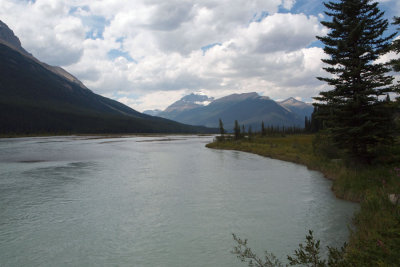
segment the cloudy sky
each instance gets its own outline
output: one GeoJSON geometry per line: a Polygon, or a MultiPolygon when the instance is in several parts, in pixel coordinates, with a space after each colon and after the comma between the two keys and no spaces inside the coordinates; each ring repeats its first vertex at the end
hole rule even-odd
{"type": "MultiPolygon", "coordinates": [[[[256,92],[274,99],[283,99],[291,96],[308,101],[326,86],[314,77],[324,75],[320,59],[324,56],[320,43],[316,41],[315,35],[324,35],[328,32],[320,25],[320,21],[326,19],[323,14],[324,8],[321,0],[131,0],[38,0],[34,1],[14,0],[0,0],[0,19],[10,27],[20,39],[25,49],[44,62],[61,66],[81,80],[85,85],[96,93],[118,100],[140,111],[148,109],[162,109],[187,94],[200,91],[214,97],[220,97],[233,93],[256,92]]],[[[380,8],[386,12],[387,19],[400,14],[400,0],[380,0],[380,8]]]]}

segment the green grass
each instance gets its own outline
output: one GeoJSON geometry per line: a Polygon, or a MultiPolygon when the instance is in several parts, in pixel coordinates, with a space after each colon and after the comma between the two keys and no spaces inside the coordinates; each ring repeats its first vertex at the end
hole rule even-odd
{"type": "MultiPolygon", "coordinates": [[[[389,200],[388,195],[395,193],[400,194],[400,173],[395,171],[395,168],[400,167],[400,152],[399,145],[381,151],[375,163],[371,165],[354,164],[344,158],[340,152],[335,151],[330,154],[337,156],[333,159],[317,153],[314,145],[315,135],[292,135],[284,137],[256,137],[251,140],[244,139],[236,141],[231,140],[209,143],[207,147],[217,149],[225,149],[249,152],[264,156],[305,165],[311,169],[320,171],[328,178],[333,180],[332,190],[338,198],[360,202],[360,211],[354,215],[353,222],[356,228],[351,234],[346,252],[346,258],[351,266],[400,266],[400,206],[393,205],[389,200]]],[[[270,250],[272,248],[263,248],[270,250]]]]}

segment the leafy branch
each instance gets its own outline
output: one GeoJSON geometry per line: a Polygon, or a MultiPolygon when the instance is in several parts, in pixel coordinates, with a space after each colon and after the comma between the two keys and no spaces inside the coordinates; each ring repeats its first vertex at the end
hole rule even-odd
{"type": "MultiPolygon", "coordinates": [[[[313,238],[313,233],[310,229],[308,235],[306,235],[306,244],[299,244],[299,248],[295,250],[293,256],[287,256],[289,263],[285,266],[290,266],[299,265],[311,267],[337,267],[346,266],[346,261],[344,257],[346,244],[339,249],[330,247],[328,245],[328,259],[326,260],[321,258],[320,253],[320,241],[313,238]]],[[[284,266],[280,260],[273,254],[265,250],[264,260],[256,255],[247,244],[247,239],[241,239],[234,234],[233,235],[233,239],[237,244],[231,253],[237,256],[237,258],[243,262],[247,262],[249,267],[282,267],[284,266]]]]}

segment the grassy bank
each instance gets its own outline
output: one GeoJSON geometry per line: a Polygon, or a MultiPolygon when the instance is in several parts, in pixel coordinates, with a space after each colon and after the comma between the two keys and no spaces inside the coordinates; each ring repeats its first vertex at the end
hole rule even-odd
{"type": "MultiPolygon", "coordinates": [[[[332,189],[336,196],[343,199],[360,202],[361,207],[359,212],[354,217],[353,221],[356,228],[351,234],[346,252],[346,256],[349,265],[362,266],[400,266],[400,206],[391,203],[388,196],[394,193],[400,194],[400,171],[396,168],[400,168],[398,145],[380,155],[379,161],[372,165],[349,164],[349,161],[338,158],[331,158],[319,155],[316,151],[314,137],[313,135],[293,135],[284,137],[256,137],[251,140],[243,139],[237,141],[229,140],[207,144],[208,148],[235,150],[253,153],[264,156],[306,165],[308,168],[322,172],[328,178],[333,180],[332,189]]],[[[274,248],[263,248],[270,250],[274,248]]]]}

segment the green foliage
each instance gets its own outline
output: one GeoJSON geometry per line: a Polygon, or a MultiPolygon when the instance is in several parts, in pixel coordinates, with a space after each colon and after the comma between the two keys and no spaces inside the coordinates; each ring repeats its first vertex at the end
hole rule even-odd
{"type": "Polygon", "coordinates": [[[339,149],[334,144],[332,140],[331,136],[321,131],[316,134],[312,142],[313,151],[316,156],[326,159],[337,159],[341,157],[341,154],[339,149]]]}
{"type": "MultiPolygon", "coordinates": [[[[400,51],[400,39],[396,39],[398,40],[394,40],[392,44],[392,51],[399,55],[400,51]]],[[[400,58],[396,59],[394,59],[390,62],[392,66],[394,71],[399,72],[400,72],[400,58]]],[[[400,17],[395,17],[394,20],[393,24],[396,25],[400,26],[400,17]]],[[[397,29],[400,30],[400,28],[397,29]]]]}
{"type": "Polygon", "coordinates": [[[321,259],[320,250],[320,240],[314,240],[313,233],[310,229],[309,233],[306,237],[306,244],[299,244],[299,249],[295,250],[293,257],[288,255],[289,264],[293,266],[294,265],[298,265],[314,267],[337,266],[346,266],[346,262],[344,258],[343,259],[346,243],[341,249],[333,248],[328,246],[328,260],[321,259]]]}
{"type": "Polygon", "coordinates": [[[315,105],[313,113],[311,115],[310,123],[309,128],[310,126],[309,132],[312,133],[316,133],[323,129],[323,121],[319,115],[317,114],[320,114],[320,109],[317,105],[316,107],[315,105]]]}
{"type": "Polygon", "coordinates": [[[345,242],[344,244],[340,249],[332,247],[327,246],[329,255],[328,257],[327,266],[332,267],[334,266],[341,267],[349,266],[348,261],[344,258],[346,251],[347,244],[345,242]]]}
{"type": "Polygon", "coordinates": [[[315,99],[321,102],[314,104],[320,108],[319,114],[336,145],[344,150],[355,159],[370,160],[372,149],[378,144],[389,143],[393,142],[392,118],[393,112],[382,98],[391,92],[396,91],[392,85],[393,77],[386,74],[391,70],[384,64],[375,62],[382,55],[388,52],[390,48],[390,42],[394,34],[384,37],[385,32],[388,26],[388,21],[383,18],[384,13],[379,10],[378,3],[370,0],[340,0],[342,1],[324,3],[329,12],[324,12],[333,20],[320,22],[331,31],[324,37],[316,37],[325,44],[324,52],[331,57],[321,60],[329,66],[323,68],[333,76],[319,79],[333,87],[333,90],[322,92],[315,99]]]}
{"type": "Polygon", "coordinates": [[[224,137],[224,135],[226,132],[224,128],[224,127],[223,123],[221,119],[219,119],[219,126],[220,136],[222,140],[224,137]]]}
{"type": "Polygon", "coordinates": [[[240,127],[238,122],[239,121],[235,120],[234,132],[235,140],[239,140],[241,137],[240,127]]]}
{"type": "Polygon", "coordinates": [[[247,244],[247,239],[243,240],[238,237],[234,234],[231,235],[233,235],[233,239],[235,240],[237,244],[231,252],[233,254],[237,256],[237,258],[243,262],[248,262],[248,266],[251,267],[255,266],[260,267],[275,267],[273,266],[279,267],[284,265],[277,259],[275,255],[266,251],[265,252],[265,257],[264,259],[260,258],[249,248],[247,244]]]}
{"type": "Polygon", "coordinates": [[[299,249],[295,250],[294,255],[294,257],[290,256],[288,256],[288,258],[290,265],[297,265],[301,264],[307,266],[309,266],[322,267],[326,265],[326,261],[321,259],[320,256],[320,242],[319,240],[315,241],[313,237],[313,233],[310,229],[309,234],[309,235],[306,236],[306,243],[305,245],[301,244],[299,244],[299,249]]]}
{"type": "Polygon", "coordinates": [[[389,201],[387,191],[384,190],[380,191],[371,191],[367,192],[360,211],[355,217],[354,222],[357,227],[356,232],[351,236],[350,241],[351,245],[347,251],[347,257],[350,264],[361,266],[400,266],[400,259],[399,255],[400,247],[400,209],[398,205],[394,205],[389,201]]]}
{"type": "Polygon", "coordinates": [[[262,122],[261,127],[261,135],[264,136],[266,135],[266,131],[263,120],[262,122]]]}
{"type": "MultiPolygon", "coordinates": [[[[324,267],[328,266],[331,267],[347,266],[347,263],[344,257],[346,243],[341,249],[339,249],[328,247],[328,259],[326,260],[321,258],[320,251],[320,241],[314,239],[312,230],[310,230],[308,235],[306,235],[306,240],[305,244],[299,244],[299,248],[295,250],[293,256],[286,256],[290,264],[285,266],[295,266],[297,265],[313,267],[324,267]]],[[[263,267],[284,266],[275,255],[266,251],[263,259],[257,256],[247,245],[247,240],[243,240],[239,238],[233,233],[233,239],[237,244],[231,253],[237,256],[237,258],[243,262],[248,262],[248,266],[252,267],[254,266],[263,267]]]]}
{"type": "Polygon", "coordinates": [[[253,133],[252,128],[250,125],[248,128],[248,139],[250,142],[253,138],[253,133]]]}
{"type": "Polygon", "coordinates": [[[304,128],[306,132],[311,133],[311,118],[309,118],[306,116],[305,115],[304,128]]]}

